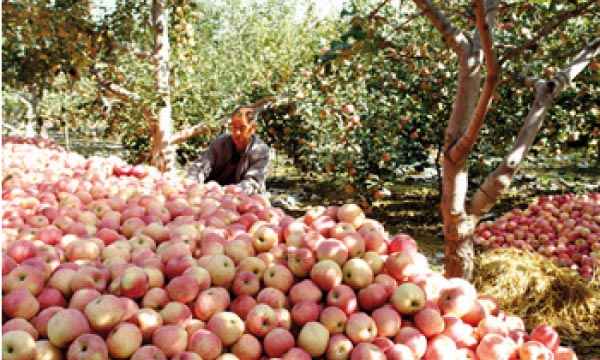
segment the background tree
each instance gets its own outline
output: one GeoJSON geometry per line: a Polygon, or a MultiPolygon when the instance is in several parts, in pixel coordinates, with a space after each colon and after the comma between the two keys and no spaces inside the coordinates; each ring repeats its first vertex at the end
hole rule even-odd
{"type": "Polygon", "coordinates": [[[570,140],[566,133],[598,134],[598,104],[590,99],[598,96],[598,64],[593,60],[598,32],[598,3],[594,1],[571,3],[550,1],[505,3],[416,1],[395,6],[388,0],[374,4],[356,3],[348,13],[350,20],[347,32],[324,50],[315,67],[301,71],[280,99],[280,115],[274,114],[270,132],[306,171],[331,171],[342,177],[348,191],[360,190],[366,198],[386,196],[380,190],[399,175],[396,171],[399,164],[423,160],[410,154],[422,154],[437,147],[442,149],[439,158],[443,161],[442,208],[446,246],[446,271],[449,276],[472,277],[472,236],[474,227],[506,190],[538,133],[542,122],[550,114],[548,125],[543,128],[538,149],[548,155],[570,140]],[[553,89],[541,112],[532,112],[532,104],[537,110],[542,92],[538,86],[535,92],[528,92],[525,79],[534,74],[546,78],[545,85],[553,89]],[[575,85],[570,83],[580,72],[582,81],[575,85]],[[585,44],[590,44],[588,50],[577,57],[585,44]],[[496,167],[491,176],[485,174],[496,167]]]}
{"type": "Polygon", "coordinates": [[[44,92],[50,89],[57,75],[62,73],[68,74],[70,82],[79,79],[81,69],[90,61],[90,54],[88,50],[93,39],[88,35],[94,30],[92,24],[82,20],[90,17],[89,7],[82,2],[58,0],[54,1],[37,0],[35,1],[10,1],[2,4],[3,21],[2,26],[3,39],[2,46],[2,80],[4,88],[14,92],[26,109],[24,119],[26,123],[26,136],[32,136],[36,133],[41,134],[43,129],[39,108],[44,92]]]}

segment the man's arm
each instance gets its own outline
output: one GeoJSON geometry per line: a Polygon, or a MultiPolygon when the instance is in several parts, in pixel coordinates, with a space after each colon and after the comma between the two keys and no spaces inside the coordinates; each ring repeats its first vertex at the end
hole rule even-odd
{"type": "Polygon", "coordinates": [[[204,182],[204,179],[208,178],[214,166],[216,159],[216,142],[217,141],[213,140],[203,154],[195,161],[191,164],[188,170],[188,178],[197,181],[204,182]]]}
{"type": "Polygon", "coordinates": [[[250,162],[247,170],[238,185],[243,190],[250,195],[264,193],[266,190],[265,182],[267,177],[270,160],[270,151],[268,146],[264,145],[265,146],[260,146],[256,153],[251,156],[249,160],[250,162]]]}

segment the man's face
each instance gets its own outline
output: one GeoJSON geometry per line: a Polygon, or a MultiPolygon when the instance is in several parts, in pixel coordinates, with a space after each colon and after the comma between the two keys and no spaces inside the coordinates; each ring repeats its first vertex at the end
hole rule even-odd
{"type": "Polygon", "coordinates": [[[236,112],[232,115],[231,130],[232,135],[232,139],[238,151],[243,151],[249,143],[252,135],[255,131],[257,127],[257,124],[252,122],[254,116],[254,112],[252,108],[241,108],[236,112]]]}

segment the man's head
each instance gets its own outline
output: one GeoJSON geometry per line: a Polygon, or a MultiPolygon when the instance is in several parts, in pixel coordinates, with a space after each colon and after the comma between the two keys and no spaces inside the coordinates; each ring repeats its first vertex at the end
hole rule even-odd
{"type": "Polygon", "coordinates": [[[232,139],[238,152],[242,152],[250,142],[252,136],[255,132],[257,128],[257,125],[253,107],[248,105],[242,105],[234,109],[231,116],[231,129],[232,139]]]}

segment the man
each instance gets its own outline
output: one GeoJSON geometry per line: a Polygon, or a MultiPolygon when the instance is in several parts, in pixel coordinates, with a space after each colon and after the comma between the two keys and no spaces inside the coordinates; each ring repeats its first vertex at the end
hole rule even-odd
{"type": "Polygon", "coordinates": [[[243,105],[234,109],[231,116],[231,133],[222,134],[213,140],[206,151],[190,167],[188,173],[190,178],[197,181],[208,181],[213,180],[221,185],[236,184],[249,194],[263,194],[267,191],[265,185],[270,159],[270,150],[267,144],[255,134],[257,127],[257,118],[253,107],[249,105],[243,105]]]}

